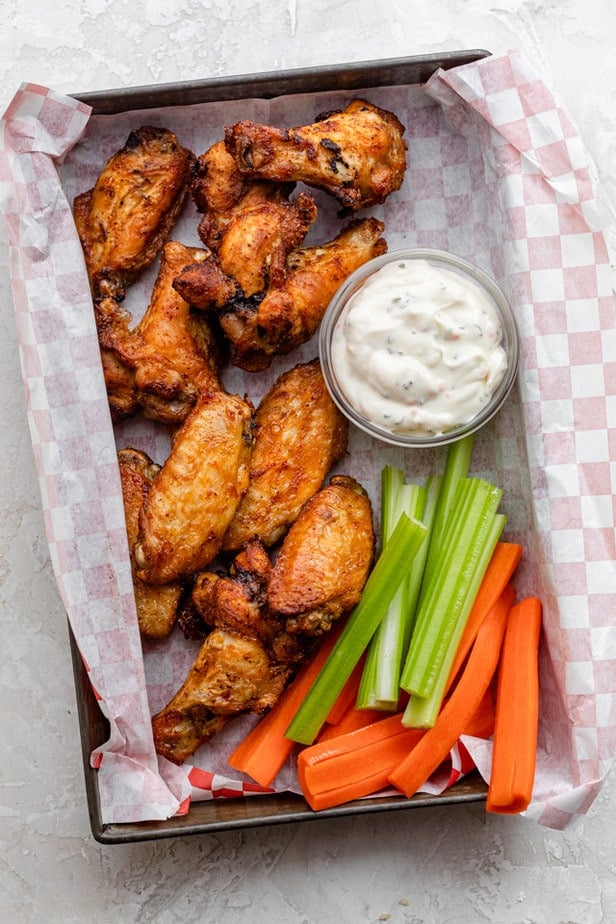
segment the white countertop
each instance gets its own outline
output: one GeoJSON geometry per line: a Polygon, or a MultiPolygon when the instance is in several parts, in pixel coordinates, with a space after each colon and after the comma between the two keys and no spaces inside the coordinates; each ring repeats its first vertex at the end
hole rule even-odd
{"type": "MultiPolygon", "coordinates": [[[[487,817],[482,804],[320,821],[121,846],[101,846],[90,836],[66,620],[51,570],[26,419],[8,277],[6,237],[2,231],[0,255],[2,401],[0,405],[2,444],[0,561],[3,651],[0,667],[1,779],[0,920],[26,922],[282,922],[294,924],[478,922],[595,924],[616,921],[616,779],[614,772],[586,818],[563,832],[545,829],[521,818],[487,817]]],[[[594,161],[608,246],[616,254],[616,7],[608,0],[515,0],[503,5],[481,0],[433,0],[429,5],[405,0],[211,0],[206,4],[183,0],[19,0],[0,0],[0,106],[3,110],[22,80],[70,92],[474,48],[500,52],[522,48],[565,103],[594,161]]]]}

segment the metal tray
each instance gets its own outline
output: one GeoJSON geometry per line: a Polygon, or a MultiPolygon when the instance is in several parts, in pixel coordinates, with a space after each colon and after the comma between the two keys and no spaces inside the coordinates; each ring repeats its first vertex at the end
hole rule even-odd
{"type": "MultiPolygon", "coordinates": [[[[345,817],[351,815],[485,801],[487,787],[477,773],[471,774],[440,796],[417,795],[410,799],[395,796],[364,799],[317,813],[313,812],[302,797],[291,793],[223,799],[192,803],[188,815],[175,817],[161,822],[103,823],[96,771],[89,764],[90,753],[108,739],[109,727],[97,704],[72,633],[69,628],[87,798],[92,834],[97,841],[107,844],[125,843],[259,826],[345,817]]],[[[490,52],[480,49],[454,52],[257,74],[71,94],[75,98],[91,106],[94,114],[103,115],[142,109],[248,98],[271,98],[284,95],[321,92],[334,89],[355,90],[369,87],[423,84],[438,69],[463,65],[489,56],[490,52]]]]}

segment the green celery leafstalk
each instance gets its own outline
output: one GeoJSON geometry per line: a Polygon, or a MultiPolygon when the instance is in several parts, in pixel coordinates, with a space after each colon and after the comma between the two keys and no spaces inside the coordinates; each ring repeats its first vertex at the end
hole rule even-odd
{"type": "MultiPolygon", "coordinates": [[[[383,618],[370,642],[357,698],[357,707],[393,711],[397,708],[400,691],[399,683],[401,666],[408,647],[411,620],[413,616],[412,603],[409,597],[409,580],[412,568],[421,554],[421,549],[408,567],[402,581],[383,618]]],[[[398,485],[396,496],[392,503],[388,498],[391,480],[384,469],[382,475],[382,495],[387,507],[391,507],[391,515],[383,528],[383,548],[390,541],[392,528],[402,512],[426,525],[423,518],[426,494],[425,489],[418,484],[406,484],[398,485]]],[[[424,540],[422,551],[427,544],[424,540]]]]}
{"type": "Polygon", "coordinates": [[[423,697],[430,695],[438,678],[448,645],[464,607],[464,603],[475,574],[475,570],[490,532],[502,493],[501,489],[482,479],[462,479],[445,531],[441,550],[435,560],[433,571],[429,574],[426,592],[422,592],[416,624],[405,664],[401,684],[407,692],[423,697]]]}
{"type": "Polygon", "coordinates": [[[351,673],[360,659],[404,577],[406,567],[425,539],[427,531],[424,525],[402,513],[387,545],[382,551],[366,583],[361,599],[350,615],[340,636],[285,733],[288,738],[302,744],[311,744],[314,740],[351,673]]]}
{"type": "Polygon", "coordinates": [[[434,520],[429,542],[428,559],[428,570],[430,567],[430,561],[441,547],[447,520],[455,498],[455,494],[460,480],[468,477],[474,441],[474,433],[449,445],[446,457],[445,469],[441,480],[434,520]]]}
{"type": "Polygon", "coordinates": [[[411,696],[403,715],[402,722],[406,727],[429,728],[435,724],[447,688],[452,665],[474,602],[496,546],[501,536],[506,523],[506,516],[497,513],[493,518],[490,529],[475,566],[474,572],[461,613],[453,632],[437,679],[431,694],[427,697],[411,696]]]}

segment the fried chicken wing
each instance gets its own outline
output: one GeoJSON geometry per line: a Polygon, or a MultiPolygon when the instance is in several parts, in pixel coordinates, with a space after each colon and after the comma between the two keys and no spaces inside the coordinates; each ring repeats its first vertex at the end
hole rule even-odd
{"type": "Polygon", "coordinates": [[[293,185],[254,181],[242,177],[222,141],[218,142],[200,157],[192,180],[191,191],[198,208],[204,213],[198,231],[203,243],[216,254],[218,276],[212,264],[188,268],[180,274],[175,284],[180,294],[194,305],[204,309],[220,306],[238,296],[250,297],[261,292],[269,285],[279,285],[284,279],[287,255],[302,242],[316,216],[316,206],[311,196],[302,192],[294,203],[288,199],[293,185]]]}
{"type": "Polygon", "coordinates": [[[180,144],[175,134],[162,128],[145,126],[131,132],[123,148],[107,161],[93,189],[79,195],[74,201],[74,218],[83,249],[94,298],[110,296],[119,300],[124,296],[126,286],[146,267],[151,264],[158,253],[181,209],[187,192],[191,166],[195,156],[180,144]]]}
{"type": "Polygon", "coordinates": [[[308,500],[285,538],[273,568],[268,588],[269,609],[276,615],[286,617],[286,631],[317,635],[329,630],[333,621],[357,603],[373,563],[376,538],[373,523],[371,503],[364,488],[350,476],[334,476],[328,485],[308,500]]]}
{"type": "Polygon", "coordinates": [[[215,628],[206,638],[182,686],[166,706],[152,718],[152,724],[155,747],[158,753],[177,764],[183,763],[202,744],[207,742],[233,717],[245,712],[260,713],[271,707],[279,699],[289,675],[289,669],[286,665],[273,663],[262,643],[256,639],[215,628]]]}
{"type": "Polygon", "coordinates": [[[206,568],[220,550],[224,535],[248,484],[248,468],[252,441],[251,432],[252,406],[240,397],[218,391],[203,394],[175,436],[168,456],[141,509],[138,539],[134,548],[138,576],[148,583],[162,584],[181,579],[206,568]]]}
{"type": "Polygon", "coordinates": [[[395,115],[362,99],[355,99],[343,110],[321,116],[312,124],[286,129],[280,129],[250,121],[242,121],[225,129],[226,148],[233,156],[240,172],[247,176],[281,182],[299,181],[324,190],[334,196],[344,208],[353,211],[383,202],[387,196],[401,186],[406,168],[406,144],[403,138],[405,128],[395,115]]]}
{"type": "MultiPolygon", "coordinates": [[[[183,587],[179,582],[157,586],[146,584],[136,576],[134,559],[131,553],[131,562],[136,606],[139,629],[142,637],[149,639],[159,639],[169,635],[175,623],[183,587]]],[[[128,448],[119,451],[118,456],[129,547],[131,552],[138,535],[139,514],[147,495],[161,468],[144,453],[134,449],[128,448]]]]}
{"type": "Polygon", "coordinates": [[[331,299],[338,288],[352,272],[368,260],[385,252],[388,246],[381,236],[384,229],[383,223],[373,218],[354,220],[334,239],[324,245],[296,249],[288,256],[285,280],[280,286],[268,288],[263,299],[235,300],[220,311],[220,325],[232,347],[232,363],[248,371],[257,371],[267,368],[271,363],[273,356],[285,354],[310,339],[315,332],[331,299]]]}
{"type": "Polygon", "coordinates": [[[261,401],[255,415],[254,442],[250,463],[249,486],[224,537],[223,548],[227,550],[239,549],[255,535],[268,547],[276,543],[295,519],[306,500],[320,488],[330,468],[345,453],[348,436],[348,423],[331,399],[325,384],[318,359],[297,365],[280,376],[261,401]]]}
{"type": "Polygon", "coordinates": [[[221,352],[218,336],[210,320],[201,313],[192,311],[190,306],[173,287],[173,281],[184,267],[206,265],[211,255],[201,248],[190,248],[176,241],[169,241],[164,245],[159,270],[148,307],[141,321],[131,330],[131,315],[112,298],[105,298],[95,303],[95,314],[109,401],[114,419],[118,420],[140,411],[147,417],[171,424],[177,424],[184,420],[200,392],[220,389],[218,374],[221,352]]]}

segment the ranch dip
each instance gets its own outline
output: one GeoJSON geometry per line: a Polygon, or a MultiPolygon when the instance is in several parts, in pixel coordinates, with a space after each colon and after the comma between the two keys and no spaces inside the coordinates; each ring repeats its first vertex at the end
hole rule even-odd
{"type": "Polygon", "coordinates": [[[454,272],[431,265],[427,260],[410,260],[402,258],[384,266],[371,276],[353,296],[333,332],[331,359],[340,387],[356,410],[375,424],[394,433],[440,434],[472,420],[489,401],[506,372],[507,356],[501,344],[502,332],[498,315],[490,301],[475,283],[454,272]]]}

